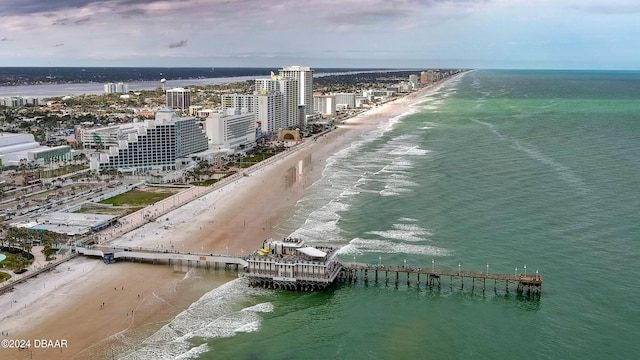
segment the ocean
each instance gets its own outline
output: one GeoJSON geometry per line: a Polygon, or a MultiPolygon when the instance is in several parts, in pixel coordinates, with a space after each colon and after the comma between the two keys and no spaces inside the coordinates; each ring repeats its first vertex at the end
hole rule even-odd
{"type": "Polygon", "coordinates": [[[129,359],[411,359],[635,359],[640,353],[640,284],[639,238],[640,180],[640,72],[540,71],[507,71],[475,70],[447,82],[432,91],[404,115],[383,123],[331,157],[321,179],[312,185],[278,229],[284,235],[301,236],[311,243],[343,246],[341,258],[346,261],[427,267],[508,273],[539,272],[544,280],[541,298],[526,298],[487,283],[487,289],[451,286],[446,278],[440,288],[404,281],[344,283],[327,292],[301,293],[248,288],[241,278],[214,289],[122,358],[129,359]]]}

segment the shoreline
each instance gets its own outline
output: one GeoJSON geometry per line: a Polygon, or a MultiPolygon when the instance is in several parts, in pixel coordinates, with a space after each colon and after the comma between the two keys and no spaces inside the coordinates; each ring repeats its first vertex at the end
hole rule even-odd
{"type": "MultiPolygon", "coordinates": [[[[6,85],[0,85],[0,97],[10,97],[14,96],[23,97],[31,97],[40,99],[58,97],[92,95],[104,94],[104,84],[110,82],[122,82],[128,84],[130,91],[149,91],[163,86],[160,82],[161,75],[159,75],[157,80],[104,81],[64,82],[41,83],[6,85]]],[[[178,87],[197,86],[216,85],[234,83],[249,81],[262,77],[269,77],[269,72],[274,68],[265,68],[265,74],[211,77],[201,77],[187,78],[167,79],[165,85],[169,87],[178,87]]],[[[344,75],[366,73],[379,73],[399,71],[410,71],[399,69],[382,69],[378,70],[370,70],[317,73],[313,76],[318,77],[333,75],[344,75]]]]}
{"type": "MultiPolygon", "coordinates": [[[[210,290],[235,278],[235,274],[216,271],[205,276],[210,278],[206,287],[194,285],[190,277],[196,272],[167,266],[123,262],[105,266],[100,260],[82,257],[64,265],[68,270],[57,269],[19,286],[14,292],[0,296],[0,309],[4,309],[1,330],[10,334],[1,338],[48,339],[66,339],[69,345],[67,349],[34,349],[33,354],[53,358],[108,358],[107,347],[117,345],[132,334],[154,332],[210,290]],[[32,299],[21,309],[13,309],[13,303],[6,300],[18,297],[32,299]],[[66,277],[58,276],[67,271],[66,277]]],[[[436,83],[349,119],[332,131],[318,138],[304,148],[293,150],[283,158],[185,205],[110,242],[113,246],[176,247],[181,250],[237,254],[249,253],[259,247],[265,238],[283,235],[277,233],[277,226],[304,194],[305,189],[320,178],[328,158],[358,136],[379,126],[379,124],[412,111],[410,107],[445,81],[436,83]]],[[[24,350],[9,351],[2,349],[0,353],[4,359],[20,358],[25,355],[24,350]]]]}

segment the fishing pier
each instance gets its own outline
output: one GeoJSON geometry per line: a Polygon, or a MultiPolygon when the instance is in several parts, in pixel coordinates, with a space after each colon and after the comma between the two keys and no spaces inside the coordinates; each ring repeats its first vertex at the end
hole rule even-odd
{"type": "Polygon", "coordinates": [[[307,246],[303,240],[295,238],[288,238],[281,241],[265,240],[262,248],[245,258],[248,264],[243,274],[249,281],[249,286],[279,289],[308,291],[321,290],[337,282],[357,282],[360,278],[366,283],[371,281],[388,283],[393,280],[397,286],[402,276],[409,286],[414,280],[418,286],[424,281],[425,286],[441,288],[447,281],[450,288],[471,289],[472,293],[477,288],[486,291],[488,285],[496,292],[503,287],[508,294],[511,290],[527,296],[537,296],[541,295],[542,278],[538,273],[526,275],[526,264],[522,275],[516,269],[514,274],[506,274],[490,273],[487,265],[487,272],[476,272],[462,271],[459,265],[458,270],[436,269],[433,260],[430,268],[399,266],[376,265],[352,262],[343,262],[338,260],[338,248],[307,246]]]}
{"type": "Polygon", "coordinates": [[[514,286],[517,293],[529,296],[533,295],[537,296],[541,295],[542,277],[538,273],[532,274],[517,274],[517,268],[514,274],[502,274],[486,272],[473,272],[457,270],[447,270],[431,268],[423,268],[400,266],[373,265],[369,264],[352,262],[341,262],[342,271],[339,278],[341,281],[356,282],[360,277],[366,284],[372,276],[374,282],[384,281],[387,285],[391,279],[397,285],[400,281],[400,277],[406,278],[407,286],[412,283],[411,277],[415,278],[415,283],[419,286],[423,277],[425,286],[441,288],[444,278],[452,290],[454,286],[464,289],[465,285],[473,292],[478,286],[483,292],[487,290],[487,281],[496,293],[499,288],[504,288],[508,294],[514,286]]]}
{"type": "Polygon", "coordinates": [[[155,249],[133,248],[120,248],[96,246],[75,248],[76,253],[87,256],[100,257],[107,264],[122,260],[163,264],[206,268],[224,266],[225,270],[238,271],[240,275],[247,279],[249,286],[298,291],[315,291],[329,288],[332,284],[343,282],[382,282],[399,284],[402,278],[408,286],[414,283],[418,286],[422,284],[430,288],[440,288],[447,285],[453,290],[454,288],[486,291],[492,288],[496,293],[503,288],[508,294],[512,291],[525,296],[541,296],[542,278],[538,271],[533,274],[527,274],[525,265],[524,274],[518,273],[517,268],[513,274],[490,273],[487,265],[487,272],[478,272],[462,271],[459,265],[457,270],[436,269],[432,260],[432,268],[396,266],[339,261],[338,256],[339,247],[308,246],[301,238],[287,238],[282,240],[265,240],[261,249],[245,257],[227,255],[190,253],[155,249]]]}

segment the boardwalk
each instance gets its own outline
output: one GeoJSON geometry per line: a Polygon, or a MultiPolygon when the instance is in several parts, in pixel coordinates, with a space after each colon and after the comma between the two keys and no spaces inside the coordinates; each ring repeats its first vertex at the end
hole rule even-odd
{"type": "Polygon", "coordinates": [[[23,282],[40,274],[54,269],[59,265],[78,256],[74,253],[69,255],[63,256],[59,259],[50,262],[43,266],[33,270],[29,270],[27,273],[16,275],[10,279],[2,283],[0,287],[0,294],[2,294],[13,289],[14,286],[23,282]]]}
{"type": "Polygon", "coordinates": [[[107,263],[115,262],[117,259],[138,262],[165,263],[192,266],[198,267],[203,266],[209,268],[212,264],[215,268],[218,264],[222,264],[227,268],[233,267],[236,271],[247,266],[247,261],[240,257],[228,255],[182,252],[142,248],[130,248],[116,247],[94,246],[92,247],[76,247],[76,253],[88,256],[92,256],[101,258],[107,263]]]}
{"type": "Polygon", "coordinates": [[[493,287],[494,291],[498,291],[498,281],[500,281],[500,287],[504,286],[505,291],[509,293],[510,285],[515,286],[518,293],[529,295],[541,295],[542,277],[538,274],[502,274],[486,272],[473,272],[457,270],[446,270],[442,269],[376,265],[352,262],[340,262],[343,269],[341,280],[354,281],[361,277],[365,282],[370,280],[373,275],[373,280],[377,282],[381,276],[384,276],[384,282],[389,282],[389,275],[395,278],[391,280],[398,284],[400,280],[400,273],[406,278],[407,285],[411,283],[411,275],[415,275],[415,281],[419,286],[422,276],[426,285],[432,287],[434,286],[441,287],[443,278],[449,278],[449,285],[452,289],[454,284],[464,290],[465,278],[467,282],[467,287],[471,286],[472,292],[476,288],[476,280],[484,292],[487,288],[487,280],[493,280],[493,287]]]}

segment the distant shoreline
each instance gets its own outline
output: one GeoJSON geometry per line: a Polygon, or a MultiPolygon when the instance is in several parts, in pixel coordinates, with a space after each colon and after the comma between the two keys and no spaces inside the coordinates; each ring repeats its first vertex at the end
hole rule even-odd
{"type": "MultiPolygon", "coordinates": [[[[43,98],[69,96],[91,95],[104,94],[103,83],[93,83],[47,84],[35,85],[0,86],[0,97],[23,96],[28,97],[43,98]]],[[[167,80],[165,86],[169,88],[174,87],[182,87],[191,85],[195,86],[199,85],[216,84],[221,84],[246,81],[255,79],[255,76],[245,76],[243,77],[221,78],[193,79],[177,80],[167,80]]],[[[160,81],[152,81],[128,82],[129,91],[134,91],[151,90],[162,87],[160,81]]]]}
{"type": "MultiPolygon", "coordinates": [[[[269,76],[271,72],[278,70],[273,68],[221,68],[217,70],[213,70],[217,76],[211,76],[213,72],[206,74],[189,74],[189,69],[185,69],[186,73],[177,72],[173,73],[166,71],[176,69],[152,68],[145,69],[146,73],[141,74],[138,68],[111,68],[115,71],[119,70],[137,73],[140,77],[134,80],[129,77],[125,78],[103,73],[85,76],[85,81],[80,77],[61,77],[52,70],[50,76],[46,68],[38,68],[39,73],[33,77],[32,83],[20,83],[24,80],[14,80],[27,75],[9,74],[7,68],[0,68],[0,97],[22,96],[40,98],[103,94],[103,85],[110,82],[123,82],[128,84],[129,91],[153,90],[162,86],[160,80],[166,79],[165,86],[174,87],[197,86],[251,81],[261,77],[269,76]],[[58,81],[46,81],[49,76],[60,80],[58,81]],[[6,79],[11,76],[14,78],[13,83],[6,79]],[[64,79],[74,79],[75,81],[68,80],[62,81],[64,79]],[[44,81],[34,79],[46,79],[44,81]]],[[[314,69],[314,77],[320,77],[332,75],[344,75],[366,73],[388,73],[421,71],[409,69],[359,69],[337,68],[320,68],[314,69]]],[[[83,74],[83,68],[72,68],[73,70],[65,69],[73,74],[83,74]]],[[[21,68],[25,70],[37,68],[21,68]]]]}
{"type": "MultiPolygon", "coordinates": [[[[252,76],[269,76],[271,72],[276,72],[278,68],[266,67],[230,67],[208,68],[165,68],[151,67],[147,68],[133,67],[60,67],[56,68],[40,67],[0,67],[0,87],[9,86],[19,86],[92,83],[123,82],[129,83],[136,82],[159,81],[162,77],[171,80],[198,80],[252,76]]],[[[417,69],[363,68],[314,68],[315,75],[351,73],[414,71],[421,71],[417,69]]]]}

